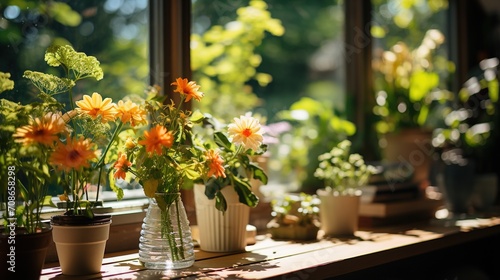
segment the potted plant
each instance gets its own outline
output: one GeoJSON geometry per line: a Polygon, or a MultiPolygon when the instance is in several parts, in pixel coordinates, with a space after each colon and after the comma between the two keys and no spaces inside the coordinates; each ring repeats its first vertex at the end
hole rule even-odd
{"type": "Polygon", "coordinates": [[[443,193],[447,208],[451,212],[450,216],[467,214],[479,210],[485,210],[493,204],[497,191],[495,170],[492,169],[495,159],[490,152],[494,149],[496,136],[499,135],[493,130],[498,123],[498,103],[499,89],[497,71],[499,62],[497,58],[483,59],[479,64],[479,72],[466,81],[454,101],[450,102],[443,127],[435,128],[432,142],[435,148],[433,167],[431,174],[432,183],[443,193]],[[487,184],[476,184],[476,179],[480,175],[485,175],[493,179],[487,184]]]}
{"type": "MultiPolygon", "coordinates": [[[[45,144],[41,143],[28,147],[16,141],[13,136],[16,128],[29,121],[29,115],[42,109],[42,105],[26,106],[0,98],[0,162],[2,166],[0,173],[0,181],[4,182],[1,187],[0,200],[0,208],[3,214],[3,224],[0,228],[0,266],[1,270],[0,274],[2,279],[38,279],[45,260],[46,253],[52,237],[52,229],[49,223],[41,219],[41,211],[43,206],[54,205],[47,193],[47,183],[52,179],[46,162],[47,156],[45,144]]],[[[0,93],[14,88],[14,83],[10,79],[10,74],[0,72],[0,93]]]]}
{"type": "MultiPolygon", "coordinates": [[[[27,188],[33,188],[36,182],[43,186],[35,191],[39,196],[45,194],[48,182],[63,187],[63,194],[58,197],[63,201],[64,214],[51,217],[52,233],[63,275],[99,274],[112,216],[93,213],[99,198],[99,191],[105,181],[108,165],[116,156],[113,150],[119,139],[118,134],[135,126],[146,122],[145,113],[137,104],[123,100],[116,104],[109,98],[103,99],[99,93],[84,95],[81,100],[75,101],[74,89],[78,81],[91,78],[98,80],[103,79],[103,73],[97,58],[75,51],[70,45],[49,47],[45,54],[45,60],[49,65],[60,69],[62,73],[62,78],[56,75],[27,70],[23,76],[31,82],[39,91],[36,101],[25,106],[31,109],[22,122],[14,128],[13,139],[22,145],[22,149],[26,149],[30,161],[19,166],[22,172],[34,172],[39,181],[29,178],[27,188]],[[89,199],[90,188],[95,188],[95,202],[89,199]],[[89,255],[94,247],[96,255],[89,255]],[[86,246],[81,246],[81,242],[86,242],[86,246]]],[[[119,200],[122,195],[121,190],[111,185],[116,190],[119,200]]]]}
{"type": "Polygon", "coordinates": [[[444,115],[445,102],[453,99],[452,94],[446,90],[446,80],[452,68],[451,62],[447,61],[442,55],[439,48],[444,42],[445,37],[438,29],[430,29],[426,33],[420,45],[413,49],[404,42],[398,42],[389,50],[381,52],[378,58],[374,58],[375,90],[375,105],[372,112],[380,119],[375,125],[376,130],[379,135],[383,160],[403,164],[413,170],[415,181],[422,184],[423,189],[428,185],[428,171],[433,151],[431,141],[433,128],[440,126],[444,115]]]}
{"type": "Polygon", "coordinates": [[[375,169],[373,166],[366,164],[362,156],[358,154],[350,152],[351,144],[350,140],[343,140],[334,147],[327,153],[322,154],[318,158],[320,162],[314,174],[318,178],[324,180],[326,188],[316,191],[321,201],[320,206],[320,216],[321,228],[326,236],[337,235],[351,235],[357,230],[359,207],[361,192],[360,188],[367,183],[371,175],[375,173],[375,169]]]}
{"type": "Polygon", "coordinates": [[[281,199],[273,199],[271,203],[272,205],[272,216],[274,217],[267,225],[268,231],[271,235],[273,239],[296,240],[316,240],[320,225],[319,220],[319,200],[316,196],[303,193],[298,194],[300,195],[286,195],[281,199]]]}
{"type": "Polygon", "coordinates": [[[197,140],[210,168],[208,173],[204,174],[196,181],[194,192],[195,196],[197,221],[200,233],[200,246],[202,250],[217,252],[240,251],[245,249],[246,243],[246,227],[249,221],[250,207],[256,207],[260,198],[252,190],[252,181],[256,180],[263,184],[267,184],[268,176],[259,164],[253,160],[266,151],[267,146],[263,143],[262,128],[258,119],[249,115],[242,115],[226,126],[213,118],[206,118],[204,130],[198,134],[197,140]]]}

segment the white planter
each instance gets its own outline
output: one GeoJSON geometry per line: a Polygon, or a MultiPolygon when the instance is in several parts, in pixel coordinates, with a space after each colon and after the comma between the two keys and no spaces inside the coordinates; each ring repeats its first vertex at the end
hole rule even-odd
{"type": "Polygon", "coordinates": [[[109,237],[110,222],[104,224],[90,225],[58,225],[52,224],[53,230],[53,240],[56,246],[57,253],[62,273],[66,275],[87,275],[100,273],[105,250],[106,243],[109,237]]]}
{"type": "Polygon", "coordinates": [[[199,231],[199,242],[201,250],[212,252],[223,252],[244,251],[246,246],[246,227],[249,221],[250,207],[239,202],[237,194],[231,186],[224,187],[222,191],[227,202],[227,211],[223,213],[215,208],[215,200],[209,200],[204,193],[206,186],[197,184],[194,188],[194,193],[196,209],[196,214],[199,231]]]}
{"type": "Polygon", "coordinates": [[[319,213],[321,225],[321,230],[323,230],[325,236],[332,236],[353,235],[358,228],[359,209],[361,193],[354,195],[339,195],[337,196],[327,193],[323,190],[318,190],[317,193],[320,199],[320,211],[319,213]]]}

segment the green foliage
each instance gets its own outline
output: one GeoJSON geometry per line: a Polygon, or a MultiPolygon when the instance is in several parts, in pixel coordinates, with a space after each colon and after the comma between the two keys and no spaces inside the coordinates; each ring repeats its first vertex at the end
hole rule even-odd
{"type": "Polygon", "coordinates": [[[438,126],[444,117],[441,110],[444,104],[453,99],[453,95],[446,90],[446,79],[449,74],[451,62],[442,59],[437,53],[438,47],[444,43],[444,36],[439,30],[431,29],[426,32],[425,36],[422,40],[421,45],[412,49],[404,42],[399,42],[383,53],[380,58],[375,58],[374,66],[375,72],[375,99],[376,103],[373,109],[373,113],[381,118],[376,127],[378,134],[384,134],[406,128],[424,128],[431,129],[438,126]]]}
{"type": "Polygon", "coordinates": [[[103,71],[98,60],[92,56],[88,56],[84,53],[75,51],[70,45],[52,45],[47,50],[45,54],[45,60],[49,66],[56,67],[62,66],[66,72],[68,79],[77,81],[83,79],[93,77],[98,81],[103,78],[103,71]]]}
{"type": "Polygon", "coordinates": [[[332,194],[337,193],[342,195],[349,194],[354,192],[367,183],[371,175],[376,171],[374,167],[366,164],[361,154],[351,153],[351,147],[352,143],[348,140],[343,140],[330,150],[330,152],[322,154],[317,158],[320,162],[314,174],[315,177],[324,180],[326,189],[332,194]]]}
{"type": "Polygon", "coordinates": [[[209,112],[219,119],[228,119],[246,113],[261,103],[258,98],[253,92],[253,88],[247,83],[252,79],[256,80],[260,86],[266,86],[273,78],[267,73],[259,73],[257,69],[261,63],[262,59],[260,55],[256,53],[256,49],[262,42],[267,32],[275,36],[280,36],[285,32],[280,21],[271,17],[265,1],[250,1],[249,7],[238,8],[236,20],[228,23],[224,26],[214,25],[202,35],[192,33],[191,40],[191,57],[194,80],[203,85],[206,95],[205,102],[199,105],[200,110],[209,112]]]}
{"type": "Polygon", "coordinates": [[[463,86],[460,90],[454,101],[448,104],[446,117],[444,119],[444,125],[434,130],[433,141],[433,145],[441,152],[452,149],[457,148],[461,149],[464,157],[472,157],[481,158],[483,161],[491,157],[491,150],[495,144],[493,141],[494,130],[498,122],[498,96],[499,92],[498,79],[498,59],[493,58],[491,59],[486,59],[480,62],[481,73],[470,78],[463,86]]]}
{"type": "Polygon", "coordinates": [[[291,149],[287,161],[282,164],[289,164],[297,175],[299,180],[302,184],[302,189],[310,191],[319,187],[320,183],[313,175],[318,163],[318,156],[348,137],[354,135],[356,131],[356,126],[351,122],[338,116],[333,108],[329,107],[326,103],[310,98],[305,97],[291,105],[290,109],[279,112],[277,115],[279,119],[290,123],[293,129],[285,135],[290,135],[293,139],[291,145],[291,149]]]}

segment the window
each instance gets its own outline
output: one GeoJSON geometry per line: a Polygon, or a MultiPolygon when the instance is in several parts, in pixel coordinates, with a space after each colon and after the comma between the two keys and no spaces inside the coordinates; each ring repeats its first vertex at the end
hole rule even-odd
{"type": "MultiPolygon", "coordinates": [[[[148,42],[149,13],[147,0],[135,0],[129,1],[117,0],[95,1],[27,1],[22,5],[15,1],[0,6],[0,28],[2,36],[0,36],[0,71],[10,73],[15,83],[15,89],[2,94],[4,98],[25,104],[34,100],[36,92],[29,86],[29,82],[22,77],[25,70],[48,72],[55,71],[52,67],[48,66],[44,60],[45,50],[52,44],[70,44],[78,51],[94,56],[100,61],[104,74],[104,79],[97,81],[88,79],[80,81],[74,97],[77,101],[84,94],[99,93],[114,100],[119,100],[125,95],[134,93],[141,94],[149,83],[148,42]]],[[[109,190],[104,190],[103,199],[116,200],[116,196],[109,190]]],[[[62,192],[56,185],[49,191],[53,196],[62,192]]],[[[63,102],[66,96],[58,96],[63,102]]]]}
{"type": "Polygon", "coordinates": [[[264,124],[270,128],[268,136],[270,150],[267,166],[270,177],[269,190],[274,192],[297,191],[300,187],[298,181],[305,181],[311,188],[314,180],[311,175],[321,148],[339,140],[330,119],[335,118],[346,118],[348,114],[345,78],[344,31],[344,10],[343,1],[317,1],[303,5],[298,1],[218,1],[194,0],[192,7],[191,62],[193,77],[203,88],[205,95],[203,102],[194,105],[220,119],[226,121],[248,112],[261,117],[264,124]],[[296,128],[293,132],[290,126],[282,121],[292,123],[296,128]],[[271,133],[281,129],[282,133],[278,135],[271,133]],[[298,178],[293,178],[293,174],[298,174],[298,178]]]}

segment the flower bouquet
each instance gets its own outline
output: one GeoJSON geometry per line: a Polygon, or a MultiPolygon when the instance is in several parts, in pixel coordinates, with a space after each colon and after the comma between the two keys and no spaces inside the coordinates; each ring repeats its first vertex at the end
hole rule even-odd
{"type": "MultiPolygon", "coordinates": [[[[146,112],[138,105],[129,100],[121,100],[117,104],[95,92],[90,95],[83,95],[81,100],[75,101],[74,90],[78,81],[92,78],[98,80],[103,79],[103,72],[96,58],[76,51],[70,46],[50,46],[45,53],[45,62],[61,71],[61,76],[34,71],[25,71],[23,77],[29,80],[39,92],[36,101],[25,105],[17,104],[3,100],[1,105],[12,112],[1,110],[11,126],[6,127],[11,130],[7,155],[2,155],[17,176],[16,185],[19,189],[19,196],[25,203],[21,208],[25,215],[25,220],[22,224],[34,229],[39,228],[39,223],[41,207],[52,203],[46,192],[49,184],[63,187],[60,198],[66,211],[64,215],[56,215],[51,218],[54,239],[64,274],[85,274],[96,273],[100,270],[102,258],[111,220],[111,215],[95,215],[94,210],[99,197],[99,192],[109,173],[108,166],[116,157],[115,149],[121,140],[118,136],[121,132],[146,123],[146,112]],[[93,260],[93,264],[86,266],[80,259],[83,251],[69,249],[74,255],[62,253],[63,248],[68,246],[59,244],[61,237],[65,245],[74,242],[66,239],[83,232],[83,228],[90,228],[91,232],[83,234],[100,240],[87,240],[98,245],[98,257],[90,256],[84,259],[93,260]],[[95,200],[91,202],[90,193],[92,187],[95,191],[95,200]],[[68,268],[67,264],[77,260],[75,266],[68,268]],[[98,235],[99,229],[104,232],[98,235]]],[[[119,200],[123,195],[122,190],[112,185],[119,200]]]]}

